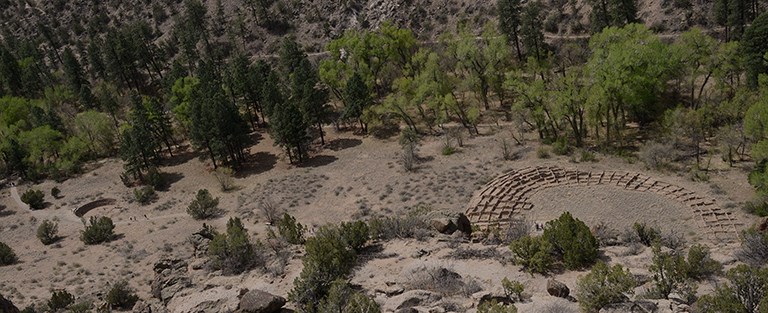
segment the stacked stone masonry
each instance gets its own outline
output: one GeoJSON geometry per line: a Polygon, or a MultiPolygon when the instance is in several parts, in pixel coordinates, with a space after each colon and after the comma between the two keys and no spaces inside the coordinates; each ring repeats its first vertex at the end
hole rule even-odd
{"type": "Polygon", "coordinates": [[[482,228],[505,225],[516,215],[533,208],[530,197],[535,191],[557,186],[591,186],[600,185],[613,186],[627,190],[656,193],[672,200],[678,201],[689,207],[698,226],[711,238],[719,241],[734,242],[738,241],[738,231],[743,225],[729,212],[717,205],[714,199],[701,197],[691,190],[660,181],[639,173],[616,172],[610,171],[590,172],[564,169],[559,167],[529,167],[517,170],[513,170],[494,179],[472,198],[467,209],[466,214],[472,223],[482,228]]]}

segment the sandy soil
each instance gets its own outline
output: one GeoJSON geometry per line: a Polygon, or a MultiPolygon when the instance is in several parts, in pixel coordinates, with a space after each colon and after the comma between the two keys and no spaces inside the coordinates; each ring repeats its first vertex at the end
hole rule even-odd
{"type": "MultiPolygon", "coordinates": [[[[0,204],[6,207],[0,218],[0,239],[14,248],[21,261],[18,265],[0,268],[0,292],[21,307],[48,299],[51,290],[63,288],[82,297],[93,296],[118,279],[126,279],[142,298],[149,298],[149,284],[153,278],[152,265],[163,257],[189,258],[194,253],[186,238],[201,227],[204,222],[192,220],[184,210],[198,189],[205,188],[221,199],[220,206],[227,211],[224,217],[205,222],[223,230],[229,216],[241,216],[253,236],[264,238],[267,227],[257,205],[268,198],[310,228],[332,222],[401,213],[422,203],[436,209],[462,213],[473,193],[494,177],[510,169],[539,165],[556,165],[587,170],[622,170],[640,172],[712,197],[722,204],[745,201],[750,195],[744,170],[720,165],[710,174],[712,183],[693,183],[685,177],[646,171],[640,164],[630,164],[622,159],[600,155],[597,163],[571,163],[568,156],[537,159],[533,148],[521,148],[523,157],[515,162],[501,159],[500,139],[488,127],[481,130],[488,135],[467,139],[459,153],[447,156],[440,155],[443,138],[427,138],[418,153],[424,160],[414,173],[405,172],[399,162],[399,147],[395,139],[381,140],[328,129],[328,144],[303,166],[291,166],[265,133],[251,150],[251,164],[234,179],[238,190],[221,193],[209,162],[200,161],[192,151],[179,155],[161,169],[173,179],[169,191],[158,192],[159,198],[153,204],[141,206],[133,202],[132,189],[124,187],[119,178],[122,167],[119,160],[111,159],[94,164],[95,169],[79,177],[59,183],[47,181],[35,186],[19,186],[20,192],[34,187],[46,191],[47,209],[31,212],[16,205],[7,186],[0,190],[0,204]],[[70,211],[74,208],[101,198],[116,198],[116,204],[92,210],[84,216],[110,216],[115,222],[119,239],[105,245],[85,246],[78,238],[84,222],[70,211]],[[43,246],[35,236],[36,226],[44,219],[58,219],[61,241],[51,246],[43,246]],[[61,189],[62,198],[54,199],[48,193],[54,185],[61,189]]],[[[599,187],[556,187],[534,194],[535,207],[529,213],[532,220],[549,220],[566,208],[589,224],[602,221],[621,229],[640,220],[664,228],[685,228],[690,238],[712,244],[696,235],[697,228],[689,223],[691,216],[678,204],[649,193],[638,193],[599,187]]],[[[476,277],[487,290],[499,289],[499,280],[505,276],[525,282],[533,301],[520,306],[523,312],[533,312],[553,301],[544,290],[546,278],[523,274],[518,267],[495,260],[449,260],[441,257],[452,249],[435,237],[428,242],[394,241],[386,244],[383,254],[391,253],[398,256],[370,260],[361,265],[352,280],[371,291],[388,281],[402,280],[404,270],[423,264],[437,262],[451,267],[464,276],[476,277]],[[426,258],[412,258],[413,252],[420,249],[433,250],[426,258]]],[[[217,293],[232,293],[243,287],[286,295],[301,267],[298,254],[291,261],[284,277],[273,277],[254,271],[238,276],[222,277],[191,269],[193,280],[201,291],[206,286],[206,293],[176,299],[170,304],[182,313],[190,297],[218,297],[217,293]]],[[[573,288],[579,272],[570,272],[556,276],[573,288]]],[[[716,253],[729,256],[733,246],[717,247],[716,253]]],[[[732,206],[733,211],[749,225],[753,222],[732,206]]],[[[621,263],[624,258],[617,256],[613,260],[621,263]]]]}

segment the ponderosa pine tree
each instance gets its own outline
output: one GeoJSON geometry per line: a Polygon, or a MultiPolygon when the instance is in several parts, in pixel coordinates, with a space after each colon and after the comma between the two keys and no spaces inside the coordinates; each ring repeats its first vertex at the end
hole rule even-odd
{"type": "Polygon", "coordinates": [[[507,36],[507,38],[513,42],[516,49],[518,61],[523,62],[523,57],[521,52],[519,36],[521,21],[522,4],[520,0],[497,0],[497,7],[499,18],[499,28],[502,33],[507,36]]]}
{"type": "Polygon", "coordinates": [[[367,124],[363,121],[362,116],[365,109],[372,104],[371,94],[369,89],[359,74],[356,72],[347,80],[346,85],[345,94],[344,98],[345,102],[345,106],[341,116],[344,119],[358,119],[362,132],[367,132],[367,124]]]}
{"type": "Polygon", "coordinates": [[[192,92],[189,105],[190,126],[189,133],[190,139],[197,148],[206,150],[215,168],[219,165],[228,162],[232,162],[238,165],[245,159],[244,151],[249,140],[247,123],[240,114],[236,105],[226,95],[221,86],[221,78],[215,71],[211,62],[201,62],[199,66],[198,75],[200,82],[192,92]]]}

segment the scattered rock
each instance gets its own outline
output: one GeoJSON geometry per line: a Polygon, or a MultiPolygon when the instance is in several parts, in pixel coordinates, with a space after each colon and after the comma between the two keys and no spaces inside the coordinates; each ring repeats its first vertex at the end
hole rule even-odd
{"type": "Polygon", "coordinates": [[[376,289],[375,292],[383,294],[387,296],[387,297],[391,297],[402,294],[405,291],[403,287],[399,285],[389,285],[383,289],[376,289]]]}
{"type": "Polygon", "coordinates": [[[477,301],[477,307],[478,307],[487,302],[495,301],[498,303],[502,303],[507,305],[515,302],[505,295],[497,292],[487,291],[480,291],[471,295],[472,298],[477,301]]]}
{"type": "Polygon", "coordinates": [[[163,304],[156,300],[149,300],[145,301],[140,299],[134,306],[132,310],[133,313],[167,313],[168,311],[166,307],[163,304]]]}
{"type": "Polygon", "coordinates": [[[9,300],[0,295],[0,312],[5,313],[16,313],[20,312],[18,308],[9,300]]]}
{"type": "Polygon", "coordinates": [[[252,290],[243,294],[238,305],[238,311],[246,313],[274,313],[279,312],[286,303],[286,299],[260,290],[252,290]]]}
{"type": "MultiPolygon", "coordinates": [[[[413,308],[419,306],[425,306],[433,304],[442,299],[442,296],[436,293],[424,290],[411,290],[387,300],[382,311],[387,311],[391,312],[394,311],[401,312],[399,310],[413,308]]],[[[403,311],[407,313],[411,311],[403,311]]]]}
{"type": "Polygon", "coordinates": [[[179,292],[187,287],[191,286],[191,280],[187,275],[187,265],[186,261],[179,259],[162,259],[154,265],[155,276],[151,284],[152,295],[166,304],[179,292]]]}
{"type": "Polygon", "coordinates": [[[429,251],[427,251],[423,249],[418,249],[412,256],[412,258],[420,258],[422,257],[430,254],[429,251]]]}
{"type": "Polygon", "coordinates": [[[570,293],[569,288],[565,284],[554,279],[549,279],[547,282],[547,292],[553,296],[567,299],[570,293]]]}

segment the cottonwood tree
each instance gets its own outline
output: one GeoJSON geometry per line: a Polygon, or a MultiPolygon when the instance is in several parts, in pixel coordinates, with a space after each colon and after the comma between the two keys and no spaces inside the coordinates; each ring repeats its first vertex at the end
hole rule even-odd
{"type": "Polygon", "coordinates": [[[591,84],[587,101],[596,138],[604,143],[624,142],[624,127],[628,121],[635,121],[644,124],[657,119],[663,109],[657,97],[662,93],[670,76],[672,69],[676,68],[675,60],[668,58],[669,53],[668,48],[646,26],[639,24],[630,24],[622,28],[608,27],[602,32],[593,36],[590,40],[592,55],[585,69],[591,73],[591,84]],[[605,135],[604,139],[599,138],[601,126],[605,135]]]}

